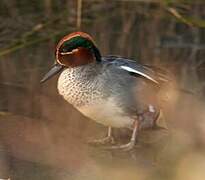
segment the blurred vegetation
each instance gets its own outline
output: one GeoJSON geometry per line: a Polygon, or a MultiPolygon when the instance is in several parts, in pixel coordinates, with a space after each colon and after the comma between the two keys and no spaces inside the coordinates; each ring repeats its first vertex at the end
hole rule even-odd
{"type": "Polygon", "coordinates": [[[181,179],[200,180],[205,178],[203,170],[205,166],[204,152],[205,118],[204,110],[205,82],[205,2],[201,0],[112,0],[31,0],[1,0],[0,5],[0,89],[1,96],[0,105],[0,178],[23,179],[107,179],[111,178],[116,179],[181,179]],[[142,63],[154,65],[167,69],[174,75],[179,86],[194,92],[197,96],[181,95],[174,105],[168,108],[164,112],[169,129],[169,133],[161,132],[145,132],[139,145],[134,152],[126,154],[120,153],[104,152],[85,146],[86,137],[103,134],[104,128],[89,121],[70,106],[65,103],[56,93],[56,79],[52,80],[43,86],[39,84],[40,79],[54,61],[55,46],[58,40],[66,34],[77,30],[81,30],[87,32],[93,36],[103,55],[114,54],[130,58],[142,63]]]}

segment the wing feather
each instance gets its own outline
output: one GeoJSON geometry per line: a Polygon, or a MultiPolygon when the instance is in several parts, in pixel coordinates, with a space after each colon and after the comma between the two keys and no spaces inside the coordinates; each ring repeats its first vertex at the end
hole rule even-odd
{"type": "Polygon", "coordinates": [[[143,72],[136,69],[134,69],[128,66],[123,66],[125,65],[121,66],[120,67],[120,68],[129,72],[134,73],[135,73],[144,77],[152,81],[157,84],[159,84],[159,82],[147,74],[143,72]]]}
{"type": "Polygon", "coordinates": [[[162,83],[168,82],[170,79],[168,76],[166,71],[160,68],[148,65],[144,65],[140,64],[135,61],[128,59],[116,56],[105,56],[107,57],[103,57],[103,60],[107,62],[109,64],[113,65],[119,69],[126,71],[130,74],[134,76],[140,76],[158,85],[159,85],[162,83]]]}

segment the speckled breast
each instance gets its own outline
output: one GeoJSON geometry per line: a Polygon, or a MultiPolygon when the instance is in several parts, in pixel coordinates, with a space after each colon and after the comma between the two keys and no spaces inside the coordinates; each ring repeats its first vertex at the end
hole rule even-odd
{"type": "Polygon", "coordinates": [[[58,80],[58,89],[59,93],[63,96],[65,100],[76,107],[78,107],[90,104],[95,102],[102,98],[104,95],[102,94],[100,86],[95,74],[95,71],[92,70],[96,67],[91,66],[85,67],[87,66],[81,66],[83,67],[69,68],[65,69],[61,74],[58,80]]]}

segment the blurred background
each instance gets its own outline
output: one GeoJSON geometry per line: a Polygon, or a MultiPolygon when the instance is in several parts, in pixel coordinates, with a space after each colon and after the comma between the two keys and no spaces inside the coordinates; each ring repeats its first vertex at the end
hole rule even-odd
{"type": "MultiPolygon", "coordinates": [[[[51,180],[102,179],[123,179],[158,180],[162,179],[179,180],[183,179],[192,180],[201,180],[205,178],[205,111],[204,107],[205,89],[205,2],[200,0],[91,0],[0,0],[0,124],[0,178],[20,180],[42,180],[47,179],[51,180]],[[106,128],[89,120],[64,101],[62,97],[58,96],[56,86],[57,77],[42,85],[39,81],[53,63],[56,44],[61,37],[76,30],[84,31],[92,35],[103,55],[112,54],[130,58],[142,63],[152,65],[166,69],[173,75],[177,87],[191,91],[195,94],[178,92],[171,96],[172,103],[166,102],[163,107],[163,116],[160,121],[169,130],[152,131],[145,131],[140,134],[138,145],[132,152],[116,152],[104,151],[99,148],[87,146],[86,141],[90,138],[99,138],[106,134],[106,128]]],[[[129,140],[129,135],[122,130],[116,130],[118,140],[122,142],[129,140]],[[127,134],[124,138],[119,134],[127,134]]]]}

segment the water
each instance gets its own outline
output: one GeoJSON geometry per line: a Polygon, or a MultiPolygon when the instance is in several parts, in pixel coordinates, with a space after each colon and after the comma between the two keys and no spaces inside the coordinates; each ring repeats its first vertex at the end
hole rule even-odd
{"type": "MultiPolygon", "coordinates": [[[[168,179],[172,180],[191,179],[204,179],[205,158],[204,154],[205,116],[203,98],[204,100],[204,42],[205,38],[204,25],[204,14],[205,4],[201,2],[185,2],[160,5],[154,2],[116,1],[92,1],[84,0],[82,5],[81,30],[87,32],[93,36],[103,55],[115,54],[134,59],[140,62],[164,68],[174,75],[176,86],[194,91],[196,95],[185,94],[177,92],[178,96],[174,93],[170,96],[173,101],[163,104],[163,116],[158,124],[168,127],[168,130],[149,130],[141,132],[135,149],[131,152],[107,151],[99,147],[92,147],[86,143],[88,139],[103,137],[106,133],[106,128],[87,119],[64,101],[57,93],[56,88],[57,76],[42,86],[39,81],[55,60],[54,54],[56,42],[64,35],[80,28],[76,26],[76,1],[30,1],[22,0],[20,1],[0,1],[0,17],[1,21],[0,30],[0,94],[0,178],[39,180],[44,179],[74,180],[83,179],[146,179],[168,179]],[[184,17],[179,19],[170,13],[170,6],[184,17]],[[189,20],[193,26],[182,18],[189,20]]],[[[116,142],[123,143],[129,141],[130,132],[126,130],[115,130],[116,142]]]]}

